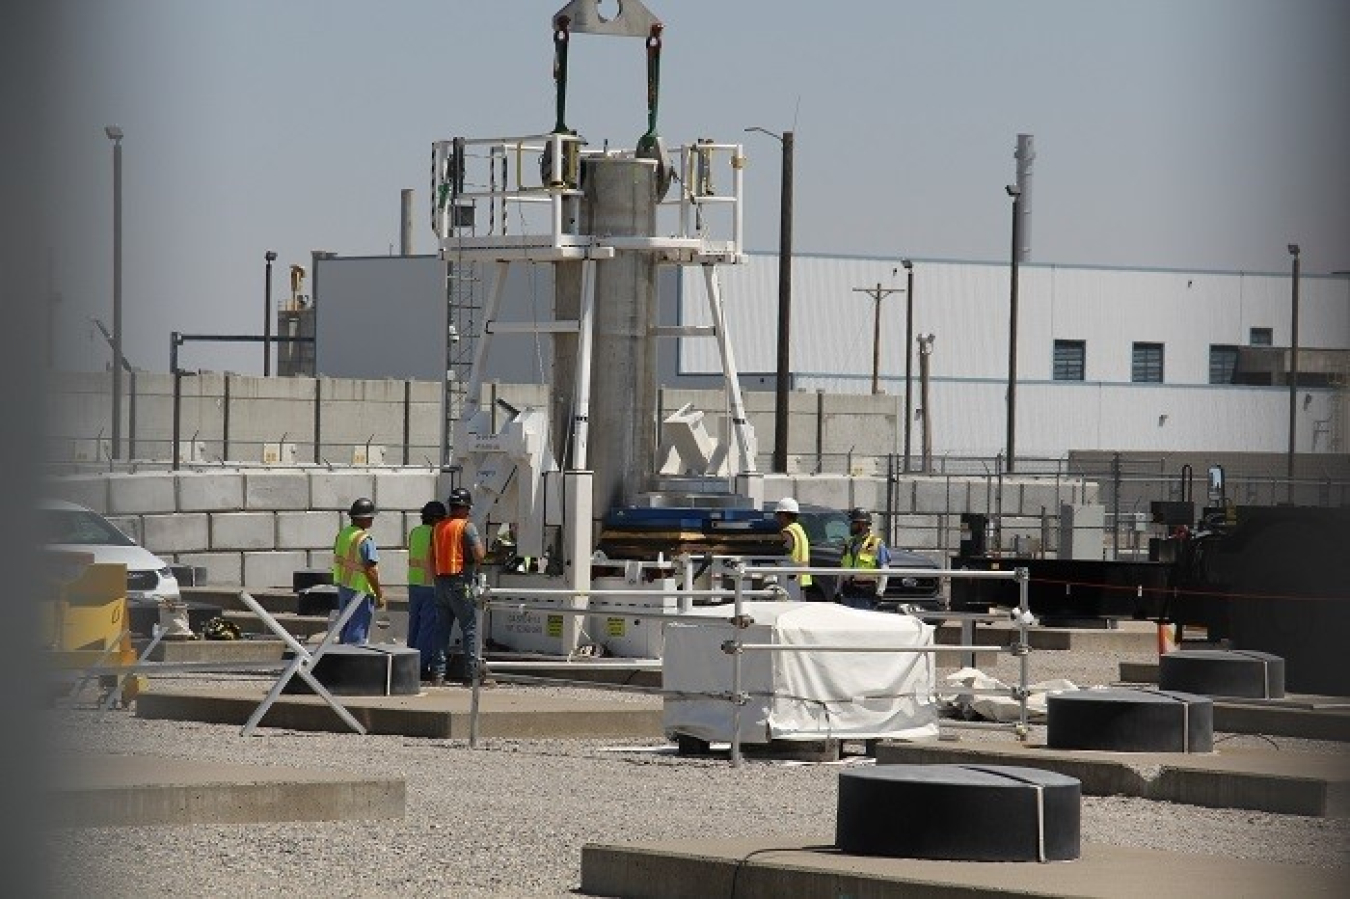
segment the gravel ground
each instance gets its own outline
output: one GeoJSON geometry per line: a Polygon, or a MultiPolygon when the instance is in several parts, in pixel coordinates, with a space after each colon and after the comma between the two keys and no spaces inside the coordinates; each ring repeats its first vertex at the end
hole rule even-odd
{"type": "MultiPolygon", "coordinates": [[[[60,830],[50,838],[62,861],[53,874],[57,895],[69,897],[210,896],[352,896],[559,897],[576,895],[583,844],[758,835],[832,840],[839,766],[749,760],[738,770],[722,759],[679,758],[660,741],[635,742],[486,740],[474,751],[463,741],[263,729],[244,739],[234,725],[139,720],[126,713],[63,708],[49,716],[58,746],[115,753],[332,769],[356,775],[397,775],[407,779],[407,812],[403,820],[379,821],[60,830]]],[[[1117,797],[1083,797],[1081,836],[1087,842],[1266,860],[1322,868],[1350,869],[1350,821],[1203,808],[1117,797]]],[[[1112,683],[1121,660],[1148,661],[1151,655],[1044,651],[1032,655],[1031,680],[1066,678],[1082,686],[1112,683]]],[[[1341,745],[1283,738],[1215,734],[1219,746],[1272,746],[1287,752],[1345,752],[1341,745]]],[[[1016,678],[1015,662],[1004,657],[982,670],[1009,683],[1016,678]]],[[[961,740],[1008,740],[1006,733],[961,731],[961,740]]],[[[502,685],[497,690],[569,690],[502,685]]],[[[851,755],[841,764],[871,764],[866,758],[851,755]]],[[[1037,727],[1031,740],[1044,742],[1043,728],[1037,727]]]]}

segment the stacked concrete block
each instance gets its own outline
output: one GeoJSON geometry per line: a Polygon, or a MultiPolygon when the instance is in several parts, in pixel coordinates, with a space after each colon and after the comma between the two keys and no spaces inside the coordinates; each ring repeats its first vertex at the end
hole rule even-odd
{"type": "Polygon", "coordinates": [[[244,476],[241,471],[227,472],[184,472],[176,475],[177,497],[177,510],[181,512],[222,512],[240,511],[245,508],[244,476]]]}
{"type": "Polygon", "coordinates": [[[948,484],[943,480],[934,479],[917,481],[915,485],[915,492],[914,511],[926,513],[937,513],[945,511],[949,508],[948,484]]]}
{"type": "Polygon", "coordinates": [[[391,585],[407,585],[408,553],[406,549],[385,548],[381,547],[379,551],[379,573],[382,584],[391,585]]]}
{"type": "Polygon", "coordinates": [[[95,474],[49,480],[48,489],[52,498],[74,503],[88,508],[100,513],[108,512],[108,481],[106,475],[95,474]]]}
{"type": "Polygon", "coordinates": [[[207,583],[215,585],[243,585],[243,554],[238,552],[201,552],[199,553],[180,553],[175,560],[180,564],[205,568],[207,573],[207,583]]]}
{"type": "Polygon", "coordinates": [[[146,515],[141,518],[142,532],[140,543],[152,552],[164,556],[177,553],[198,551],[210,545],[210,517],[204,512],[159,515],[146,515]]]}
{"type": "Polygon", "coordinates": [[[275,515],[269,512],[216,513],[211,519],[210,547],[213,551],[224,550],[272,550],[276,548],[275,515]]]}
{"type": "Polygon", "coordinates": [[[892,545],[898,548],[913,549],[926,549],[936,546],[941,515],[908,515],[897,519],[893,530],[892,545]]]}
{"type": "Polygon", "coordinates": [[[308,567],[308,556],[305,551],[293,550],[291,551],[253,552],[243,553],[243,584],[250,587],[261,588],[291,588],[293,571],[308,567]]]}
{"type": "Polygon", "coordinates": [[[299,469],[287,469],[276,471],[249,471],[244,474],[244,509],[261,511],[268,510],[300,510],[311,508],[310,479],[308,473],[299,469]]]}
{"type": "Polygon", "coordinates": [[[406,532],[403,528],[404,518],[402,514],[394,511],[377,513],[370,531],[374,538],[378,547],[404,547],[406,540],[406,532]]]}
{"type": "Polygon", "coordinates": [[[307,508],[318,510],[339,510],[346,512],[355,500],[362,497],[374,499],[374,473],[369,471],[316,471],[309,474],[309,499],[307,508]]]}
{"type": "Polygon", "coordinates": [[[373,472],[374,486],[372,498],[379,510],[405,510],[420,509],[425,503],[438,498],[437,494],[436,473],[429,470],[390,470],[373,472]]]}
{"type": "Polygon", "coordinates": [[[851,479],[843,475],[819,475],[811,478],[799,478],[794,481],[795,497],[799,503],[808,503],[829,506],[837,508],[849,498],[851,479]]]}
{"type": "Polygon", "coordinates": [[[152,514],[176,509],[176,498],[174,494],[174,480],[160,473],[130,474],[113,473],[108,475],[108,513],[115,515],[152,514]]]}
{"type": "Polygon", "coordinates": [[[139,516],[130,515],[128,516],[106,516],[108,521],[120,531],[142,546],[146,545],[143,539],[141,520],[139,516]]]}
{"type": "Polygon", "coordinates": [[[884,510],[886,506],[886,482],[884,478],[868,477],[859,477],[851,479],[851,488],[847,503],[848,507],[860,507],[875,513],[879,510],[884,510]]]}
{"type": "Polygon", "coordinates": [[[347,523],[344,515],[335,511],[281,511],[276,513],[276,548],[282,550],[307,550],[319,547],[331,547],[337,533],[347,523]]]}

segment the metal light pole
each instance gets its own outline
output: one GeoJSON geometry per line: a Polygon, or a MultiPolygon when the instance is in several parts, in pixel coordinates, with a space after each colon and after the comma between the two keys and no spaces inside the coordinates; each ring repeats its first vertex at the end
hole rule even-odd
{"type": "Polygon", "coordinates": [[[914,277],[912,260],[902,259],[902,265],[907,273],[906,300],[907,307],[905,344],[906,348],[905,376],[906,380],[905,395],[904,452],[904,471],[909,473],[911,462],[911,431],[913,414],[912,395],[912,365],[914,352],[913,337],[913,289],[914,277]]]}
{"type": "Polygon", "coordinates": [[[270,362],[271,352],[270,348],[271,336],[272,282],[272,271],[273,263],[277,258],[277,252],[268,249],[265,253],[266,270],[265,279],[263,360],[263,377],[269,376],[271,367],[270,362]]]}
{"type": "Polygon", "coordinates": [[[1296,406],[1299,363],[1299,293],[1300,271],[1300,247],[1296,244],[1289,244],[1287,248],[1292,257],[1291,338],[1291,356],[1289,376],[1289,421],[1287,467],[1287,497],[1290,504],[1294,502],[1294,472],[1296,441],[1296,406]]]}
{"type": "Polygon", "coordinates": [[[930,398],[929,388],[930,382],[930,358],[933,352],[934,334],[919,336],[921,399],[922,431],[922,471],[928,474],[931,470],[932,444],[930,398]]]}
{"type": "Polygon", "coordinates": [[[744,129],[748,132],[760,132],[778,140],[782,147],[780,214],[779,293],[775,402],[774,446],[772,468],[775,473],[787,473],[788,439],[788,411],[790,368],[791,271],[792,259],[793,181],[794,132],[785,130],[781,135],[758,126],[744,129]]]}
{"type": "Polygon", "coordinates": [[[1014,472],[1015,446],[1015,408],[1017,335],[1018,321],[1018,265],[1020,234],[1020,211],[1021,189],[1015,185],[1009,185],[1004,189],[1012,199],[1012,219],[1009,353],[1007,399],[1006,448],[1006,470],[1010,473],[1014,472]]]}
{"type": "Polygon", "coordinates": [[[876,396],[879,392],[879,359],[881,299],[893,293],[904,292],[899,288],[883,288],[879,282],[874,288],[853,288],[854,292],[864,292],[873,298],[875,303],[874,320],[873,349],[871,393],[876,396]]]}
{"type": "Polygon", "coordinates": [[[122,379],[121,375],[122,343],[122,141],[124,133],[120,126],[110,125],[105,127],[105,134],[113,143],[113,303],[112,326],[113,360],[111,368],[112,374],[112,406],[111,451],[113,459],[121,459],[121,431],[122,379]]]}

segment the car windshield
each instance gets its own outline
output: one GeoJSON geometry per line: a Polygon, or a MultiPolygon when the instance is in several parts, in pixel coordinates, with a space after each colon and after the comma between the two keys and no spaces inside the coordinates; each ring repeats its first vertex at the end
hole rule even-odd
{"type": "Polygon", "coordinates": [[[135,542],[120,531],[104,518],[91,511],[57,509],[44,511],[46,542],[50,544],[73,545],[91,545],[134,546],[135,542]]]}
{"type": "Polygon", "coordinates": [[[825,512],[803,511],[800,518],[809,540],[813,544],[844,544],[850,536],[850,525],[846,515],[836,512],[825,512]]]}

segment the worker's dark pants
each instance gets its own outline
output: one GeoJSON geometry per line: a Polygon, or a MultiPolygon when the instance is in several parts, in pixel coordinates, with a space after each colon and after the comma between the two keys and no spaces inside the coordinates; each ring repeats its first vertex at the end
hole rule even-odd
{"type": "Polygon", "coordinates": [[[451,633],[454,624],[458,623],[462,637],[462,648],[466,661],[466,673],[471,682],[476,677],[478,669],[477,648],[477,612],[472,593],[472,577],[467,575],[437,575],[435,579],[435,591],[436,625],[435,646],[430,665],[432,676],[446,674],[451,633]]]}

